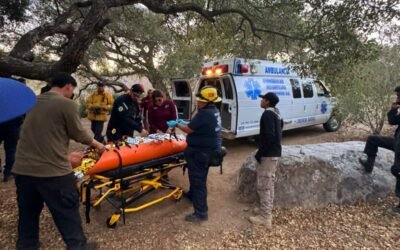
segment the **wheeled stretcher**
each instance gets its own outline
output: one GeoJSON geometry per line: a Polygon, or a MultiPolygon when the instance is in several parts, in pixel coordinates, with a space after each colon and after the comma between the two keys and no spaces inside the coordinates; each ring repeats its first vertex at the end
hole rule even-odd
{"type": "MultiPolygon", "coordinates": [[[[99,206],[104,202],[111,204],[115,211],[106,221],[106,225],[111,228],[115,227],[121,218],[125,221],[125,215],[128,213],[134,213],[165,200],[170,199],[177,201],[181,200],[183,193],[182,189],[173,185],[169,182],[168,173],[175,168],[183,168],[186,164],[183,154],[184,147],[178,150],[180,152],[146,161],[132,164],[124,164],[124,158],[121,152],[125,152],[119,147],[111,147],[107,153],[116,155],[118,159],[118,166],[106,171],[89,175],[88,178],[81,183],[80,188],[81,200],[85,206],[86,223],[90,223],[90,210],[99,206]],[[147,202],[140,202],[139,200],[148,194],[158,190],[165,190],[160,194],[164,195],[147,202]]],[[[81,172],[84,168],[87,174],[96,167],[96,162],[89,159],[83,161],[81,166],[77,168],[76,173],[81,172]]],[[[129,146],[132,150],[132,153],[139,151],[141,147],[129,146]]],[[[158,140],[154,148],[164,141],[158,140]]],[[[96,161],[101,163],[101,159],[96,161]]]]}

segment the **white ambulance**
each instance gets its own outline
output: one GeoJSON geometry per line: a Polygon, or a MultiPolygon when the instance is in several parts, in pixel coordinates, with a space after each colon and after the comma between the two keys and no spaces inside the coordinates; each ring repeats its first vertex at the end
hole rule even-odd
{"type": "Polygon", "coordinates": [[[189,81],[184,79],[172,79],[172,98],[177,106],[179,118],[189,120],[195,111],[192,104],[194,94],[205,85],[211,85],[217,88],[222,98],[222,102],[219,107],[221,113],[223,137],[229,139],[258,135],[260,118],[263,110],[260,106],[260,95],[269,92],[274,92],[281,98],[277,106],[284,120],[284,130],[288,130],[313,125],[322,124],[326,131],[332,132],[337,130],[340,124],[333,112],[335,105],[335,98],[331,96],[328,90],[321,81],[310,78],[302,78],[288,65],[264,60],[233,58],[204,63],[202,70],[202,75],[192,91],[189,81]]]}

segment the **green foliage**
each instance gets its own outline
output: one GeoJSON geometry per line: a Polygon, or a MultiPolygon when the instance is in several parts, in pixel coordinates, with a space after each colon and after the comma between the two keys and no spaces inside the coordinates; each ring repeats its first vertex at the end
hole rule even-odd
{"type": "Polygon", "coordinates": [[[361,123],[367,125],[374,134],[380,134],[386,119],[386,115],[390,107],[391,103],[396,101],[394,94],[394,89],[400,82],[400,57],[399,59],[400,48],[398,45],[393,47],[386,47],[382,49],[380,57],[375,60],[370,61],[359,64],[342,72],[337,78],[334,88],[339,100],[339,110],[342,116],[347,118],[347,121],[351,123],[361,123]]]}
{"type": "MultiPolygon", "coordinates": [[[[0,59],[8,53],[4,48],[11,49],[18,41],[20,34],[25,34],[34,27],[41,27],[46,36],[20,47],[16,46],[19,50],[28,50],[21,54],[28,59],[29,52],[33,53],[34,60],[28,64],[49,63],[49,70],[58,68],[51,67],[68,51],[72,56],[61,63],[69,70],[76,71],[79,64],[78,72],[90,81],[96,80],[118,82],[122,76],[133,75],[146,76],[158,89],[168,78],[175,77],[190,78],[199,73],[203,61],[219,58],[226,58],[231,56],[285,61],[301,65],[306,73],[317,73],[328,82],[332,82],[341,71],[361,62],[376,58],[378,49],[375,42],[368,39],[370,33],[383,22],[388,22],[399,16],[398,7],[400,0],[378,0],[374,1],[358,0],[335,1],[321,0],[276,0],[272,1],[258,0],[234,0],[230,1],[212,0],[170,1],[142,1],[138,4],[134,1],[119,1],[103,0],[94,5],[95,1],[55,0],[39,0],[31,2],[29,21],[23,29],[16,29],[11,25],[5,29],[0,29],[2,42],[0,59]],[[92,14],[97,12],[112,22],[92,30],[83,24],[99,24],[104,21],[92,14]],[[81,37],[86,32],[78,29],[84,26],[93,36],[81,37]],[[73,37],[80,37],[80,42],[71,42],[73,37]],[[112,7],[101,9],[102,3],[112,7]],[[73,3],[80,7],[70,9],[73,3]],[[81,51],[86,53],[75,53],[71,51],[81,51]]],[[[35,67],[24,67],[27,72],[21,72],[21,76],[32,76],[43,80],[49,72],[43,69],[39,76],[35,67]]],[[[12,72],[14,61],[10,61],[0,72],[12,72]]],[[[24,9],[23,3],[30,1],[6,1],[0,0],[2,4],[21,3],[20,9],[24,9]]]]}
{"type": "Polygon", "coordinates": [[[0,27],[4,25],[5,19],[5,17],[12,21],[16,21],[20,22],[25,20],[25,12],[27,8],[29,5],[29,0],[0,0],[0,27]]]}

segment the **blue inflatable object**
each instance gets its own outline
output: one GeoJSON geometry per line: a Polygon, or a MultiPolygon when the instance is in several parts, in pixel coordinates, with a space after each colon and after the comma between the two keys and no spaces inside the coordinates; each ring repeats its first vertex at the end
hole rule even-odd
{"type": "Polygon", "coordinates": [[[20,82],[9,78],[0,78],[0,123],[2,123],[10,120],[24,114],[30,110],[34,106],[36,102],[36,98],[35,94],[31,89],[20,82]]]}

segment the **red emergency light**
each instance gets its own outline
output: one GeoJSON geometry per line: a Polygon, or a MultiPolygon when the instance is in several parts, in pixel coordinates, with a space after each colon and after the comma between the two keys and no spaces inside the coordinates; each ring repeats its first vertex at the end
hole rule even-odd
{"type": "Polygon", "coordinates": [[[240,71],[237,73],[248,73],[249,71],[248,65],[246,64],[239,64],[238,70],[240,71]]]}
{"type": "Polygon", "coordinates": [[[217,74],[228,73],[229,69],[228,65],[221,65],[216,67],[215,68],[215,73],[217,74]]]}
{"type": "Polygon", "coordinates": [[[202,75],[210,75],[214,74],[216,75],[220,75],[224,73],[228,73],[229,71],[229,66],[227,65],[217,65],[219,66],[210,67],[206,67],[202,69],[202,75]]]}
{"type": "Polygon", "coordinates": [[[202,69],[202,75],[208,75],[212,73],[212,67],[206,67],[202,69]]]}

